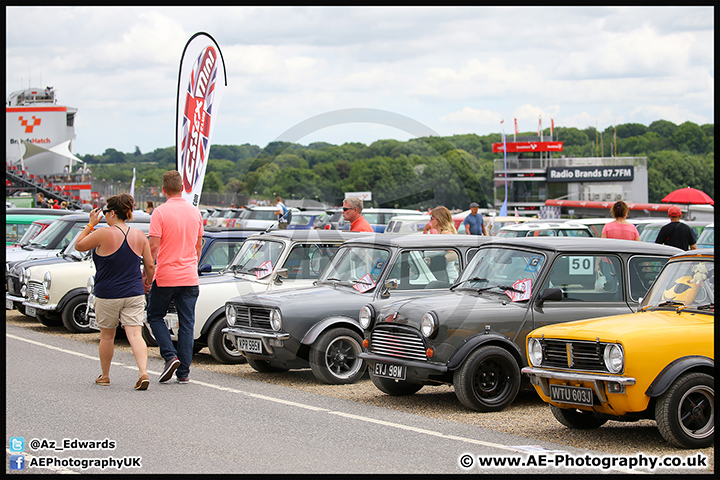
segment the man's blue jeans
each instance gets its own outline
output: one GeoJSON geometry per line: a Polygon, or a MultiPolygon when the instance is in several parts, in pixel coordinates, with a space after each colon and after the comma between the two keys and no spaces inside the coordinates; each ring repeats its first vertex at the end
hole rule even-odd
{"type": "Polygon", "coordinates": [[[148,301],[147,312],[147,319],[160,350],[160,354],[166,362],[176,356],[181,363],[176,372],[177,378],[184,378],[188,377],[193,354],[195,307],[199,293],[199,286],[159,287],[153,282],[148,301]],[[178,333],[177,350],[173,344],[170,332],[165,323],[164,318],[172,301],[174,302],[178,317],[178,333]]]}

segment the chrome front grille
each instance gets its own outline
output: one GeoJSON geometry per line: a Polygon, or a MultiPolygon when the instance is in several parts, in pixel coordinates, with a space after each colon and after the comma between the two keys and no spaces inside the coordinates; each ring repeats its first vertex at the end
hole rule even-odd
{"type": "Polygon", "coordinates": [[[371,332],[370,345],[370,352],[376,354],[413,360],[427,361],[426,350],[425,344],[418,331],[408,328],[404,328],[392,325],[379,325],[371,332]]]}
{"type": "Polygon", "coordinates": [[[236,318],[235,325],[238,326],[252,327],[254,328],[271,330],[270,321],[270,309],[264,308],[250,307],[242,305],[234,305],[236,310],[236,318]]]}
{"type": "Polygon", "coordinates": [[[543,366],[567,369],[572,369],[607,372],[603,358],[604,351],[606,344],[598,342],[580,341],[547,339],[543,339],[541,342],[544,354],[543,366]]]}
{"type": "Polygon", "coordinates": [[[32,281],[28,283],[28,289],[26,298],[30,301],[36,302],[45,303],[46,289],[42,283],[32,281]]]}

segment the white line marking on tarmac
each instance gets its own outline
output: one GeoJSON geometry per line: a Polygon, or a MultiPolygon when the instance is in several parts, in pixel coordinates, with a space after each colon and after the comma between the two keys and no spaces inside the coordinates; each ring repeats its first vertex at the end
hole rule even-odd
{"type": "MultiPolygon", "coordinates": [[[[470,444],[527,454],[524,446],[516,447],[478,440],[476,439],[445,434],[440,432],[410,426],[338,411],[333,411],[328,409],[259,394],[191,379],[190,383],[225,392],[240,394],[259,399],[298,408],[330,414],[365,422],[413,432],[415,433],[448,439],[470,444]]],[[[97,361],[99,358],[27,339],[10,334],[5,334],[9,338],[24,341],[35,345],[97,361]]],[[[113,364],[136,370],[136,366],[128,366],[121,363],[113,362],[113,364]]],[[[152,372],[148,369],[148,372],[158,376],[161,372],[152,372]]]]}

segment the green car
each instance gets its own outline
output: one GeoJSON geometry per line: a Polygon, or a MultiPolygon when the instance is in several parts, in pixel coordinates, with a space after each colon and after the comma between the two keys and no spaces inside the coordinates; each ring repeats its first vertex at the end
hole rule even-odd
{"type": "Polygon", "coordinates": [[[62,210],[42,208],[12,208],[6,210],[6,245],[13,245],[17,243],[36,220],[55,219],[60,216],[72,213],[78,213],[66,210],[62,210]]]}

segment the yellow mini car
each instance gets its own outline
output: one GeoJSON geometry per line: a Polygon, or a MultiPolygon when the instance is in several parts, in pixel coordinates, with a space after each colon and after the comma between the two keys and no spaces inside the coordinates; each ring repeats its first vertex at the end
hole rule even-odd
{"type": "Polygon", "coordinates": [[[527,354],[530,365],[521,371],[527,374],[542,400],[550,404],[553,415],[565,426],[577,429],[598,428],[609,420],[628,421],[654,418],[663,437],[671,444],[686,448],[702,448],[713,445],[715,417],[714,378],[714,249],[699,249],[677,254],[666,264],[635,313],[549,325],[534,330],[527,336],[527,354]]]}

